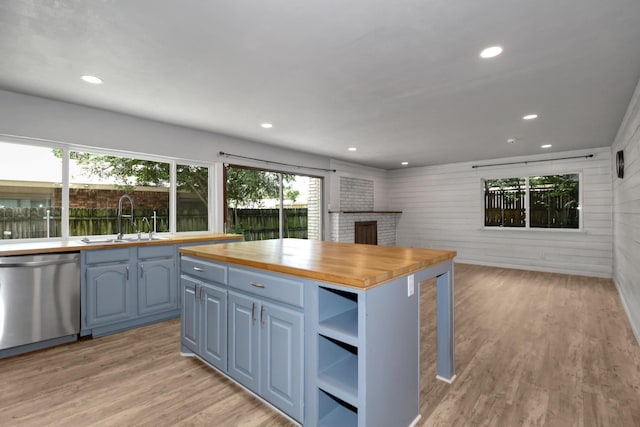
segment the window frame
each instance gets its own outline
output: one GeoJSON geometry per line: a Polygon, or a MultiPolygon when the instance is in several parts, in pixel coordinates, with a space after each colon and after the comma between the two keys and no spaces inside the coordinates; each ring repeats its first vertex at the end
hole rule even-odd
{"type": "Polygon", "coordinates": [[[215,175],[215,163],[130,151],[126,150],[110,149],[41,139],[1,135],[0,141],[11,144],[58,149],[62,150],[62,186],[61,205],[62,209],[61,222],[61,236],[48,238],[33,238],[0,240],[0,245],[4,244],[51,241],[70,241],[81,240],[84,236],[70,236],[69,224],[70,216],[69,206],[70,184],[70,152],[75,151],[91,152],[95,154],[128,157],[142,160],[168,163],[170,168],[169,197],[169,206],[170,214],[168,235],[194,235],[210,233],[215,229],[214,212],[214,190],[216,182],[215,175]],[[177,164],[206,167],[208,171],[208,196],[207,211],[208,215],[207,230],[179,232],[176,229],[177,197],[177,164]]]}
{"type": "Polygon", "coordinates": [[[491,230],[530,232],[551,232],[574,233],[580,233],[585,231],[584,222],[584,202],[583,197],[584,193],[583,184],[583,170],[572,170],[570,171],[546,171],[532,172],[525,174],[493,174],[485,176],[480,179],[480,209],[481,213],[480,218],[482,230],[491,230]],[[578,214],[579,228],[564,228],[530,227],[530,177],[535,176],[551,176],[554,175],[578,175],[578,214]],[[484,185],[486,180],[503,179],[510,178],[525,178],[525,227],[485,226],[485,204],[484,185]]]}

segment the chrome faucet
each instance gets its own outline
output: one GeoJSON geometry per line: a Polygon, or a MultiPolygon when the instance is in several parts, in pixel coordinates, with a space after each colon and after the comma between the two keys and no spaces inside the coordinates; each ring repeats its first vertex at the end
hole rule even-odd
{"type": "Polygon", "coordinates": [[[122,218],[129,218],[131,226],[135,226],[134,225],[133,198],[130,196],[125,194],[120,197],[118,205],[117,223],[118,229],[117,239],[120,240],[123,238],[122,227],[122,218]],[[126,215],[122,215],[123,202],[126,198],[130,203],[130,214],[126,215]]]}
{"type": "Polygon", "coordinates": [[[153,236],[153,231],[151,227],[151,225],[148,218],[147,217],[143,217],[141,222],[144,224],[146,222],[149,235],[149,240],[152,240],[153,236]]]}

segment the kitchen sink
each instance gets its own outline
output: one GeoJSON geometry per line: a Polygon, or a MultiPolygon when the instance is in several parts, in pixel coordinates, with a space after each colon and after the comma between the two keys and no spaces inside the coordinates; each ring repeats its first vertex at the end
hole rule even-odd
{"type": "Polygon", "coordinates": [[[121,239],[113,238],[109,238],[97,237],[93,238],[85,237],[79,241],[83,243],[88,244],[97,244],[120,243],[143,242],[162,240],[166,240],[169,238],[165,237],[153,236],[151,237],[147,236],[133,237],[125,237],[121,239]]]}

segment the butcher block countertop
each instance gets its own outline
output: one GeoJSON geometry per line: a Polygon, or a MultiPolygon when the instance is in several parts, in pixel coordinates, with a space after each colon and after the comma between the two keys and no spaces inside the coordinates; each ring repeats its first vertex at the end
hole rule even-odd
{"type": "Polygon", "coordinates": [[[229,263],[297,276],[303,278],[332,283],[360,289],[368,289],[389,281],[453,259],[456,255],[455,251],[355,244],[296,239],[277,239],[268,240],[185,247],[180,249],[181,254],[229,263]]]}
{"type": "Polygon", "coordinates": [[[31,242],[0,244],[0,256],[23,255],[33,254],[52,253],[70,252],[84,250],[109,249],[123,247],[154,245],[162,245],[184,243],[193,243],[210,241],[243,239],[243,235],[215,233],[209,234],[161,236],[159,240],[146,240],[118,242],[92,243],[84,243],[79,240],[31,242]]]}

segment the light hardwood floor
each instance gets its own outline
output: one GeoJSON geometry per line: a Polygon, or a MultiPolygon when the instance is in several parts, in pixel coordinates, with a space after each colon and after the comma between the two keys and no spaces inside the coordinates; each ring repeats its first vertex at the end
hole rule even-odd
{"type": "MultiPolygon", "coordinates": [[[[451,385],[435,380],[435,290],[433,281],[422,283],[422,408],[422,426],[640,426],[640,349],[633,335],[614,285],[610,280],[457,264],[455,273],[457,381],[451,385]]],[[[197,360],[179,356],[179,321],[173,320],[102,338],[86,340],[0,361],[0,426],[174,426],[284,426],[292,424],[224,377],[197,360]]]]}

